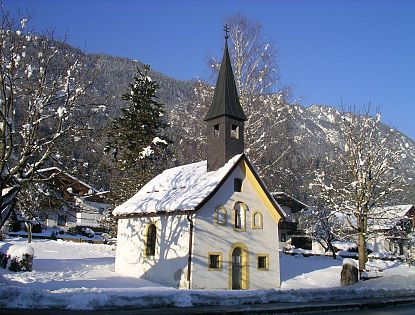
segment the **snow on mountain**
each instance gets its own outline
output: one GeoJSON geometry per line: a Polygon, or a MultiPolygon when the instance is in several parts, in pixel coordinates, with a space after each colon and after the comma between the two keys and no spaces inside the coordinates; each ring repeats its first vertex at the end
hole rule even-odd
{"type": "MultiPolygon", "coordinates": [[[[338,127],[343,115],[340,111],[330,106],[314,105],[307,108],[297,104],[290,104],[277,95],[270,94],[256,97],[256,102],[262,102],[262,107],[257,104],[248,110],[247,114],[253,114],[257,119],[251,127],[248,120],[245,131],[247,141],[246,152],[259,170],[268,187],[274,190],[282,190],[306,202],[312,202],[308,188],[311,173],[318,168],[321,159],[330,159],[333,149],[332,144],[339,141],[338,127]],[[256,123],[262,118],[261,125],[257,127],[256,123]],[[253,136],[247,133],[257,132],[253,136]]],[[[85,54],[67,44],[66,48],[72,55],[90,67],[92,84],[89,97],[91,103],[99,104],[96,109],[100,114],[91,118],[91,141],[87,143],[70,143],[56,153],[56,158],[68,169],[72,169],[75,174],[83,174],[83,178],[97,186],[107,188],[110,180],[105,163],[106,158],[101,153],[105,144],[103,129],[125,104],[120,97],[125,93],[137,67],[144,65],[139,61],[105,55],[85,54]]],[[[180,81],[155,71],[151,71],[151,79],[159,84],[158,99],[166,108],[166,116],[170,124],[174,151],[177,165],[201,161],[206,158],[204,144],[206,130],[203,121],[206,111],[212,100],[213,88],[207,83],[200,81],[180,81]]],[[[406,158],[400,169],[410,184],[401,198],[401,203],[415,203],[415,195],[410,192],[415,190],[415,142],[396,130],[398,146],[405,152],[406,158]]],[[[391,128],[385,125],[385,130],[391,128]]]]}

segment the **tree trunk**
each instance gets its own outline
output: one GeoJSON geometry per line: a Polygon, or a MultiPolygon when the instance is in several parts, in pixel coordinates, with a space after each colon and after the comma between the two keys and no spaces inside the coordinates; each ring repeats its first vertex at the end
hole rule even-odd
{"type": "Polygon", "coordinates": [[[20,189],[20,187],[16,186],[11,189],[6,193],[3,196],[3,192],[1,189],[0,194],[0,229],[4,225],[11,213],[14,207],[16,200],[16,196],[18,193],[20,189]]]}
{"type": "Polygon", "coordinates": [[[336,257],[336,253],[334,248],[331,242],[330,243],[329,241],[328,246],[332,254],[332,257],[335,261],[336,257]]]}
{"type": "Polygon", "coordinates": [[[28,243],[31,243],[32,241],[32,224],[29,222],[25,222],[26,228],[28,235],[27,240],[28,238],[28,243]]]}
{"type": "Polygon", "coordinates": [[[367,257],[366,242],[365,236],[363,232],[361,231],[359,231],[358,238],[358,249],[359,267],[359,271],[361,272],[365,269],[365,265],[367,261],[367,257]]]}

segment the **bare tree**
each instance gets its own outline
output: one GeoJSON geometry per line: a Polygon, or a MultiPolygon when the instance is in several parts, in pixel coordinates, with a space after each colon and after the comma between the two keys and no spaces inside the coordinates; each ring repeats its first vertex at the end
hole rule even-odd
{"type": "Polygon", "coordinates": [[[14,21],[9,14],[2,8],[0,12],[1,25],[0,34],[0,186],[0,204],[2,212],[2,218],[0,225],[3,225],[22,185],[27,182],[32,180],[38,168],[42,166],[50,157],[59,141],[85,127],[82,121],[88,115],[80,112],[80,108],[83,103],[86,89],[91,82],[84,82],[81,73],[84,67],[79,60],[75,60],[66,48],[66,44],[54,40],[53,34],[49,33],[43,36],[38,36],[27,29],[28,18],[23,18],[19,21],[14,21]]]}
{"type": "MultiPolygon", "coordinates": [[[[229,29],[230,50],[229,51],[233,66],[234,74],[239,94],[242,99],[258,94],[273,92],[277,92],[276,90],[279,78],[277,63],[277,56],[275,44],[265,38],[262,29],[262,25],[258,22],[254,22],[245,17],[240,14],[236,14],[225,19],[225,23],[228,25],[229,29]]],[[[220,59],[211,58],[209,61],[210,65],[217,73],[220,67],[220,59]]]]}
{"type": "Polygon", "coordinates": [[[334,150],[330,171],[321,170],[316,172],[316,179],[310,188],[317,188],[318,196],[324,199],[326,206],[334,212],[342,215],[348,223],[349,232],[355,234],[358,242],[359,260],[359,271],[364,270],[367,259],[366,243],[369,235],[368,223],[381,219],[384,213],[379,212],[377,207],[392,203],[397,195],[405,186],[405,177],[401,170],[397,172],[399,164],[403,162],[406,156],[396,140],[397,132],[381,124],[379,112],[374,118],[369,115],[369,108],[365,108],[361,116],[354,111],[343,114],[338,133],[336,142],[332,143],[334,150]]]}
{"type": "MultiPolygon", "coordinates": [[[[240,15],[230,16],[225,20],[230,30],[228,44],[235,78],[241,104],[248,119],[245,125],[245,144],[246,150],[254,164],[258,167],[261,176],[272,182],[276,168],[283,168],[283,162],[293,145],[292,140],[287,134],[291,121],[285,118],[288,106],[289,89],[278,89],[278,74],[276,49],[274,44],[270,41],[266,40],[262,32],[262,27],[259,23],[253,22],[240,15]],[[275,136],[285,133],[284,137],[275,136]]],[[[214,89],[210,86],[197,81],[194,90],[194,97],[187,103],[180,104],[170,111],[169,116],[173,129],[181,131],[174,135],[177,148],[179,152],[183,152],[184,162],[191,162],[205,158],[204,142],[206,129],[200,123],[211,103],[214,89]]],[[[209,65],[216,77],[220,67],[220,61],[212,57],[209,61],[209,65]]]]}
{"type": "Polygon", "coordinates": [[[341,233],[341,221],[339,221],[336,215],[331,211],[323,208],[323,209],[318,208],[316,209],[311,208],[301,213],[301,228],[305,229],[307,233],[311,236],[313,240],[319,243],[323,248],[325,252],[331,252],[333,259],[336,259],[336,253],[332,242],[339,239],[339,233],[341,233]]]}

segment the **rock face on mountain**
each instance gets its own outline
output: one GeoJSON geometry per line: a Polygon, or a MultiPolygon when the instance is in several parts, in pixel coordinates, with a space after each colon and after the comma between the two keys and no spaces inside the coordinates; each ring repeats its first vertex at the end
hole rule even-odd
{"type": "MultiPolygon", "coordinates": [[[[321,161],[336,163],[332,158],[333,143],[340,142],[338,127],[344,114],[332,107],[320,105],[314,105],[307,108],[299,105],[280,100],[277,94],[254,97],[249,103],[247,127],[247,152],[271,191],[282,190],[306,202],[313,202],[313,196],[308,187],[314,171],[319,169],[321,161]]],[[[126,92],[138,67],[143,67],[141,62],[105,55],[87,55],[76,49],[67,47],[90,67],[94,82],[91,91],[91,96],[100,105],[96,109],[102,111],[92,122],[91,142],[84,144],[73,142],[65,148],[67,155],[73,156],[72,160],[61,160],[69,169],[86,175],[87,179],[103,187],[107,186],[108,158],[102,154],[105,143],[105,125],[119,113],[119,108],[126,105],[121,99],[121,95],[126,92]],[[107,163],[102,162],[107,159],[107,163]]],[[[160,102],[165,104],[167,119],[171,126],[171,136],[174,142],[173,148],[177,159],[171,163],[175,165],[198,161],[205,158],[204,140],[206,129],[202,120],[213,97],[213,88],[206,83],[194,81],[179,81],[154,71],[151,74],[152,79],[158,82],[160,89],[158,95],[160,102]]],[[[402,134],[394,130],[397,136],[395,140],[406,156],[405,161],[399,170],[406,178],[409,185],[397,199],[404,203],[415,203],[415,195],[411,192],[415,191],[415,142],[402,134]]],[[[385,130],[391,128],[385,125],[385,130]]]]}

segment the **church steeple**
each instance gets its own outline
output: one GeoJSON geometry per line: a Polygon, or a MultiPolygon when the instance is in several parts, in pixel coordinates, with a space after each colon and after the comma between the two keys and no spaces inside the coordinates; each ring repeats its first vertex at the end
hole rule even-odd
{"type": "Polygon", "coordinates": [[[230,59],[229,54],[227,41],[228,37],[228,29],[225,25],[225,44],[224,53],[216,85],[212,104],[206,115],[205,119],[207,126],[207,163],[208,171],[213,171],[218,169],[226,163],[231,158],[237,154],[243,153],[244,149],[244,123],[247,119],[240,104],[230,59]]]}

